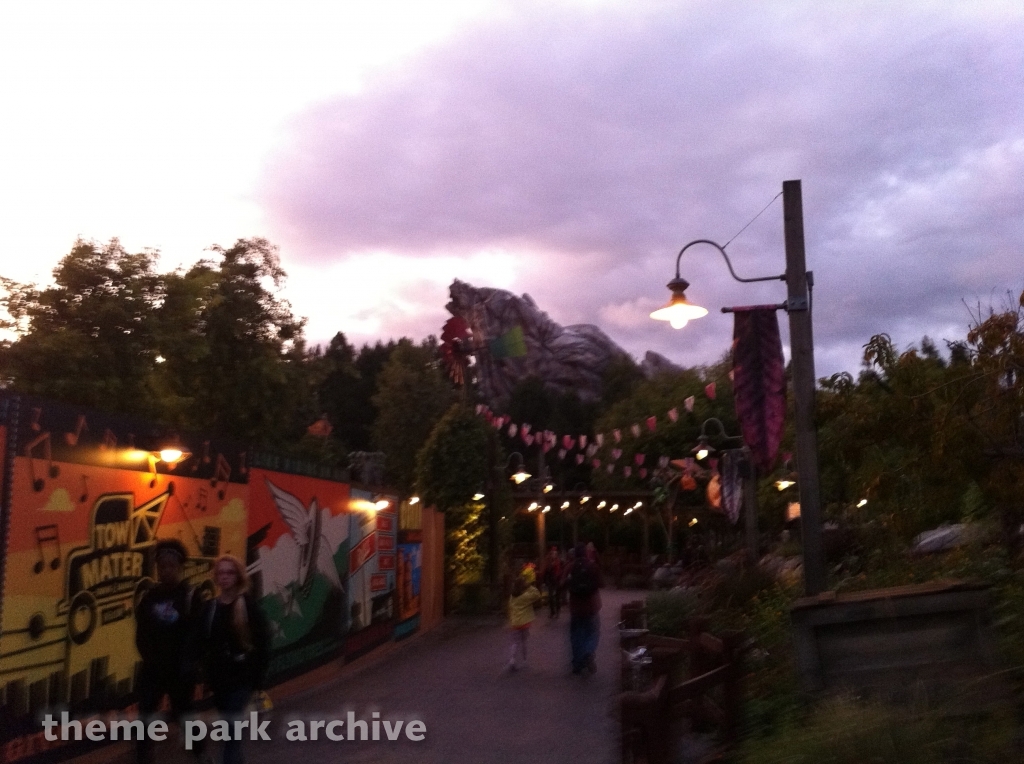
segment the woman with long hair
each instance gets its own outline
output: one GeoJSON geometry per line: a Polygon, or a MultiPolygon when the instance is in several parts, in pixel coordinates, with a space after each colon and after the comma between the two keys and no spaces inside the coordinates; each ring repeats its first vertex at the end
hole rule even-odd
{"type": "MultiPolygon", "coordinates": [[[[269,649],[269,633],[266,618],[249,593],[250,583],[244,563],[232,555],[222,555],[214,565],[214,580],[218,589],[218,595],[208,602],[199,620],[199,642],[206,670],[206,679],[212,691],[214,704],[222,718],[231,721],[240,719],[255,692],[263,689],[269,649]]],[[[241,741],[233,740],[224,744],[223,764],[242,764],[241,741]]]]}

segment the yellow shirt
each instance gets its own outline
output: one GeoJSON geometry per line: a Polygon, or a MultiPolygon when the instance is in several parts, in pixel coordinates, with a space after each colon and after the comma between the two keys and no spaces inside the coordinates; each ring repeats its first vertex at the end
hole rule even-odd
{"type": "Polygon", "coordinates": [[[539,590],[531,584],[521,595],[509,597],[509,614],[510,626],[514,629],[529,626],[534,619],[533,605],[541,596],[539,590]]]}

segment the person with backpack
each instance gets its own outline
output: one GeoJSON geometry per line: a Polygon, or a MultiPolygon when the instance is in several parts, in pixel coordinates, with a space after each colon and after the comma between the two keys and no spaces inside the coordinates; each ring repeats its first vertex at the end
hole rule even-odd
{"type": "MultiPolygon", "coordinates": [[[[169,697],[172,715],[180,725],[182,716],[192,712],[195,681],[187,645],[200,603],[193,587],[183,578],[184,568],[188,555],[184,545],[175,538],[157,541],[155,549],[156,584],[142,595],[135,609],[136,632],[135,641],[141,662],[136,689],[140,717],[146,725],[160,706],[165,695],[169,697]]],[[[154,743],[144,734],[136,746],[136,757],[139,764],[150,764],[154,758],[154,743]]],[[[192,751],[198,758],[204,749],[200,746],[192,751]]]]}
{"type": "Polygon", "coordinates": [[[569,594],[570,618],[570,640],[572,655],[572,673],[578,675],[586,668],[595,674],[597,669],[595,655],[599,639],[599,613],[601,606],[599,590],[603,583],[601,573],[597,564],[587,556],[585,543],[576,544],[572,563],[567,568],[564,575],[564,582],[569,594]]]}

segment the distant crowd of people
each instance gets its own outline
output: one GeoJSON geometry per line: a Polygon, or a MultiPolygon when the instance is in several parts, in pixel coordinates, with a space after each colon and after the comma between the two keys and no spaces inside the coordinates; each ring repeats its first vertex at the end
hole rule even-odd
{"type": "MultiPolygon", "coordinates": [[[[140,716],[146,724],[168,698],[172,714],[179,721],[192,713],[196,685],[201,677],[211,690],[214,704],[222,719],[239,720],[256,693],[262,690],[268,661],[270,637],[266,618],[249,593],[250,585],[245,565],[232,555],[225,555],[217,559],[214,568],[217,596],[204,602],[184,578],[187,550],[178,540],[159,540],[155,551],[157,583],[141,597],[136,609],[136,645],[142,661],[137,689],[140,716]]],[[[240,740],[224,742],[223,764],[240,764],[243,760],[240,740]]],[[[153,743],[144,736],[137,744],[137,759],[140,764],[150,764],[154,757],[153,743]]],[[[210,760],[203,740],[193,746],[193,753],[201,762],[210,760]]]]}
{"type": "MultiPolygon", "coordinates": [[[[560,616],[563,600],[567,597],[570,614],[569,631],[572,673],[578,675],[585,671],[596,672],[596,652],[599,641],[599,614],[601,607],[600,589],[604,584],[596,550],[593,544],[577,543],[563,558],[556,546],[552,547],[544,560],[540,574],[540,581],[547,591],[549,618],[556,619],[560,616]]],[[[526,662],[528,637],[533,620],[535,605],[542,595],[536,585],[538,577],[535,564],[527,563],[515,578],[508,606],[509,625],[511,634],[509,658],[504,670],[514,672],[526,662]]]]}

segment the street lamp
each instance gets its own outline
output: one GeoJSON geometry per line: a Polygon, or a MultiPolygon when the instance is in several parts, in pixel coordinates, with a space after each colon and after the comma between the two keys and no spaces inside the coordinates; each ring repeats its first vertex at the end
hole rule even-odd
{"type": "MultiPolygon", "coordinates": [[[[825,589],[825,565],[822,542],[820,497],[816,433],[814,421],[815,397],[815,382],[810,292],[813,282],[812,274],[806,270],[803,225],[801,184],[798,179],[783,182],[783,195],[786,271],[784,275],[753,278],[742,278],[736,275],[724,247],[709,239],[697,239],[685,245],[677,256],[675,277],[667,284],[672,294],[668,304],[650,315],[657,320],[667,320],[675,328],[682,328],[690,320],[706,315],[707,310],[691,303],[685,298],[685,289],[690,285],[680,275],[679,266],[682,255],[687,249],[698,244],[710,245],[722,255],[733,278],[744,283],[781,280],[787,283],[787,300],[776,308],[785,309],[789,315],[791,359],[794,392],[797,463],[801,478],[799,482],[805,586],[807,595],[815,595],[825,589]]],[[[722,308],[722,312],[732,312],[731,308],[722,308]]]]}
{"type": "Polygon", "coordinates": [[[521,453],[517,452],[512,452],[508,458],[505,467],[507,469],[511,465],[513,457],[519,457],[519,466],[516,472],[509,478],[514,481],[517,485],[520,485],[531,477],[531,474],[525,470],[524,461],[525,461],[521,453]]]}

